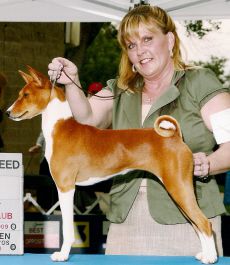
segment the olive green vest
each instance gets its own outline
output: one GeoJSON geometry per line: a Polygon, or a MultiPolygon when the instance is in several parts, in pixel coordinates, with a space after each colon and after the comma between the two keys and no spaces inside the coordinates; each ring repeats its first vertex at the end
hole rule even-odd
{"type": "MultiPolygon", "coordinates": [[[[108,86],[116,95],[120,93],[122,94],[114,100],[113,123],[113,129],[120,129],[148,127],[153,127],[154,122],[157,117],[162,114],[168,114],[177,119],[180,124],[185,143],[189,146],[193,153],[198,152],[203,152],[210,154],[215,147],[216,143],[212,133],[206,128],[201,117],[200,110],[205,103],[214,96],[219,93],[225,91],[220,83],[213,73],[207,69],[196,69],[192,70],[182,71],[175,72],[170,88],[153,104],[142,126],[141,121],[141,93],[121,93],[121,91],[116,85],[116,80],[108,80],[108,86]]],[[[157,178],[148,172],[140,171],[136,170],[125,175],[115,177],[110,194],[111,198],[110,210],[106,216],[111,222],[120,223],[125,220],[138,192],[140,184],[143,178],[147,178],[147,195],[150,214],[158,222],[164,224],[170,224],[183,223],[188,222],[172,200],[163,186],[157,178]]],[[[207,217],[213,217],[217,215],[222,214],[225,210],[215,178],[213,176],[208,183],[194,182],[197,200],[200,207],[207,217]]]]}

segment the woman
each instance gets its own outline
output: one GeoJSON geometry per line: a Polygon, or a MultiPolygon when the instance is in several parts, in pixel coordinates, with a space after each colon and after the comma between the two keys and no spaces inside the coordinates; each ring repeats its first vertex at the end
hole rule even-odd
{"type": "MultiPolygon", "coordinates": [[[[217,128],[214,133],[218,134],[218,127],[223,118],[222,111],[229,116],[230,100],[229,91],[222,88],[221,84],[210,70],[187,66],[182,60],[179,47],[180,43],[174,23],[165,11],[157,7],[143,5],[135,8],[126,15],[121,22],[118,33],[118,39],[122,49],[122,54],[118,79],[108,81],[107,88],[100,91],[97,95],[104,97],[114,96],[113,100],[105,100],[96,97],[86,98],[83,92],[74,84],[80,85],[77,68],[73,63],[63,58],[54,58],[50,64],[48,74],[52,77],[58,77],[58,82],[66,85],[66,95],[75,118],[80,122],[107,129],[112,123],[114,129],[152,127],[155,119],[162,114],[169,114],[176,118],[180,124],[184,140],[194,153],[194,175],[203,179],[210,175],[207,184],[197,180],[195,184],[198,202],[203,211],[211,221],[215,232],[219,255],[222,255],[222,250],[220,226],[220,216],[225,210],[220,197],[214,174],[226,171],[230,168],[230,138],[221,140],[217,150],[213,151],[217,143],[213,136],[212,127],[217,128]],[[212,121],[213,113],[217,113],[217,118],[212,121]],[[75,84],[68,78],[65,73],[73,80],[75,84]]],[[[115,179],[111,190],[111,206],[106,218],[112,222],[107,239],[106,254],[181,255],[194,255],[200,250],[200,242],[193,229],[180,212],[163,187],[154,176],[146,172],[134,171],[124,176],[120,176],[115,179]]]]}

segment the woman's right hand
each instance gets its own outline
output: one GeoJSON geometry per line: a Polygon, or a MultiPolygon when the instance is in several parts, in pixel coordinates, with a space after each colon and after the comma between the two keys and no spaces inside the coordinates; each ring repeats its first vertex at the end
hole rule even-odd
{"type": "Polygon", "coordinates": [[[74,81],[78,81],[78,70],[76,65],[67,59],[61,57],[57,57],[52,60],[52,61],[48,66],[48,75],[49,75],[51,80],[58,80],[56,81],[60,84],[66,85],[74,83],[70,80],[70,78],[74,81]],[[69,79],[67,76],[67,75],[70,77],[69,79]]]}

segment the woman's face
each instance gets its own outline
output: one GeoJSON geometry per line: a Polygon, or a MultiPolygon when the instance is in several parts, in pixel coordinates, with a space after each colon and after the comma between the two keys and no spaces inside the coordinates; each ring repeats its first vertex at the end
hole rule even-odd
{"type": "Polygon", "coordinates": [[[143,24],[139,24],[139,34],[136,36],[134,36],[127,41],[126,42],[128,56],[132,64],[135,65],[136,70],[146,79],[156,78],[161,75],[163,71],[169,67],[173,67],[173,62],[169,52],[173,49],[174,41],[174,35],[170,32],[165,35],[159,30],[152,32],[147,29],[143,24]]]}

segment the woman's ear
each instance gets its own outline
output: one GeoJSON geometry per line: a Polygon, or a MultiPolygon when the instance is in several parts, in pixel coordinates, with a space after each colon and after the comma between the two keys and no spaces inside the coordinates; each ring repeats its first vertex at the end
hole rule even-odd
{"type": "Polygon", "coordinates": [[[169,51],[172,51],[175,43],[175,37],[173,33],[172,32],[168,32],[167,34],[168,40],[168,45],[169,51]]]}

